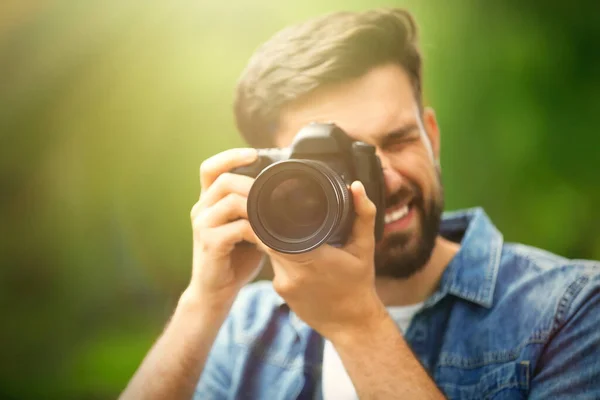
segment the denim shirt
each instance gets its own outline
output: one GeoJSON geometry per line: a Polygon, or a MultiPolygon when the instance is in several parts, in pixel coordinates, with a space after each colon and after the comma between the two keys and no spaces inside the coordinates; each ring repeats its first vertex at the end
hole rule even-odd
{"type": "MultiPolygon", "coordinates": [[[[461,248],[444,272],[436,292],[426,300],[424,308],[416,314],[404,337],[426,370],[449,399],[510,399],[521,398],[544,399],[600,399],[600,263],[582,260],[570,260],[525,245],[504,243],[501,233],[496,229],[482,209],[474,209],[444,214],[441,227],[442,236],[461,243],[461,248]]],[[[320,399],[321,395],[322,338],[292,312],[272,288],[271,282],[258,282],[247,286],[239,294],[225,323],[221,328],[209,356],[195,394],[195,399],[320,399]]]]}

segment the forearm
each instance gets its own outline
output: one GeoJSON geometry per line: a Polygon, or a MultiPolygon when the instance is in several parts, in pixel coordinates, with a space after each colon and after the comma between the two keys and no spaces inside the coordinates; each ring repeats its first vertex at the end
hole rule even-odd
{"type": "Polygon", "coordinates": [[[407,398],[430,399],[444,399],[443,395],[417,359],[402,336],[392,319],[387,316],[378,323],[360,331],[340,334],[332,341],[354,385],[360,399],[402,399],[407,398]]]}
{"type": "Polygon", "coordinates": [[[189,298],[183,295],[166,329],[150,351],[120,397],[122,399],[190,399],[201,374],[212,346],[221,326],[226,318],[229,308],[221,306],[212,306],[194,298],[189,298]]]}

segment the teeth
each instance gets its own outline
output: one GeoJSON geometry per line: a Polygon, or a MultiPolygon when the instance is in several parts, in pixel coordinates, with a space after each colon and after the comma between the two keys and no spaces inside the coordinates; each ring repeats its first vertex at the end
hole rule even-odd
{"type": "Polygon", "coordinates": [[[387,224],[398,220],[404,217],[408,213],[409,209],[408,205],[405,205],[405,206],[392,212],[386,214],[384,218],[384,222],[387,224]]]}

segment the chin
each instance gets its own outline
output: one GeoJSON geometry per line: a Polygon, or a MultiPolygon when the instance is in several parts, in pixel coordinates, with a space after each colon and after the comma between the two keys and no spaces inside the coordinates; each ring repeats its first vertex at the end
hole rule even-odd
{"type": "Polygon", "coordinates": [[[416,219],[413,226],[407,229],[387,232],[381,242],[376,246],[375,259],[376,276],[400,279],[407,279],[411,277],[419,271],[423,269],[431,257],[435,244],[438,232],[441,212],[435,212],[426,216],[422,209],[418,209],[414,216],[416,219]]]}

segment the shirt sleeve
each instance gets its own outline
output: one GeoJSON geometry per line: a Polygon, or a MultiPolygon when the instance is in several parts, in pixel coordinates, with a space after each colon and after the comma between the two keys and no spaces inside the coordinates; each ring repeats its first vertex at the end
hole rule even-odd
{"type": "Polygon", "coordinates": [[[234,354],[233,353],[233,326],[231,314],[223,324],[212,347],[194,394],[193,400],[219,400],[228,398],[228,393],[231,386],[231,374],[234,354]]]}
{"type": "Polygon", "coordinates": [[[557,328],[542,354],[531,382],[529,399],[600,399],[600,274],[592,275],[578,292],[571,286],[559,304],[555,319],[557,328]]]}

